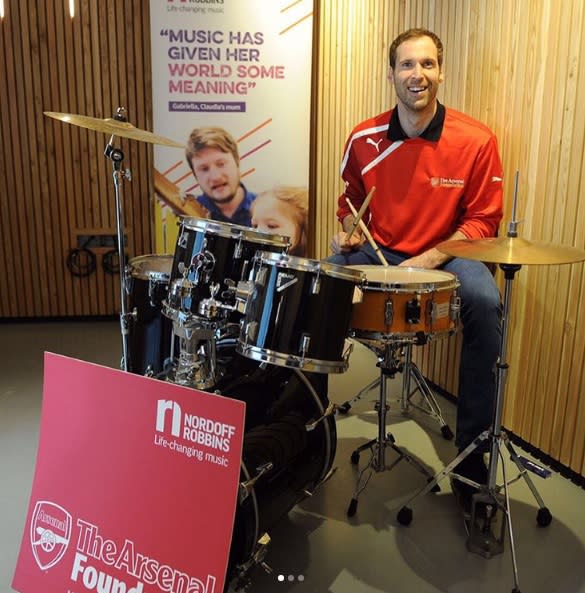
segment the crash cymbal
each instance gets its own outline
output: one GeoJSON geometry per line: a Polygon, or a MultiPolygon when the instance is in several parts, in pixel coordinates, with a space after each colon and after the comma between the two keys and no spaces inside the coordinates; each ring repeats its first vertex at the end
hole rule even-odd
{"type": "Polygon", "coordinates": [[[117,120],[112,118],[102,119],[87,116],[71,114],[51,112],[44,112],[44,114],[55,119],[84,128],[106,133],[106,134],[118,136],[140,141],[171,147],[185,148],[185,144],[181,144],[167,138],[137,128],[133,125],[127,122],[117,120]]]}
{"type": "Polygon", "coordinates": [[[577,248],[529,241],[516,237],[506,237],[499,238],[451,240],[440,243],[435,247],[443,253],[452,256],[498,264],[539,265],[566,264],[585,260],[585,251],[577,248]]]}

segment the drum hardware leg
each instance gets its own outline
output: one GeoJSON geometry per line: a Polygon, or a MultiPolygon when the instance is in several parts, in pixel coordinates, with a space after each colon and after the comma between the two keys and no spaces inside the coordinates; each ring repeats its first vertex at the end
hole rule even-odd
{"type": "Polygon", "coordinates": [[[403,372],[403,385],[401,397],[401,411],[404,413],[408,412],[410,405],[439,422],[441,433],[446,440],[452,440],[454,435],[444,418],[434,394],[420,370],[412,360],[412,344],[407,344],[404,349],[405,362],[403,372]],[[424,407],[412,402],[412,397],[417,391],[420,393],[427,407],[424,407]],[[411,378],[415,381],[416,387],[411,391],[410,382],[411,378]]]}
{"type": "MultiPolygon", "coordinates": [[[[552,520],[552,516],[528,475],[526,465],[513,449],[506,434],[502,429],[502,419],[507,369],[506,354],[512,284],[516,272],[522,267],[518,264],[499,264],[504,273],[505,278],[501,335],[498,360],[496,364],[496,393],[493,418],[489,429],[483,432],[452,461],[440,471],[426,487],[412,496],[397,513],[397,521],[403,525],[410,525],[413,515],[410,505],[419,496],[428,492],[447,475],[454,477],[477,488],[478,492],[474,497],[474,504],[469,533],[472,540],[468,545],[469,549],[486,557],[503,551],[503,545],[493,545],[493,538],[478,537],[475,523],[478,519],[478,509],[482,503],[489,503],[491,516],[495,516],[493,509],[500,509],[507,523],[514,575],[514,588],[512,593],[519,593],[518,573],[508,491],[508,486],[515,480],[508,482],[501,452],[502,443],[506,446],[514,462],[520,471],[520,475],[525,481],[534,496],[539,507],[536,518],[539,526],[544,527],[548,526],[552,520]],[[489,444],[488,484],[479,484],[459,476],[453,471],[461,461],[486,442],[489,444]],[[498,464],[498,459],[502,459],[503,485],[505,496],[500,495],[501,486],[496,483],[498,464]]],[[[539,471],[543,469],[534,464],[539,471]]]]}
{"type": "Polygon", "coordinates": [[[347,515],[351,517],[356,513],[359,494],[364,490],[374,472],[380,472],[391,469],[403,459],[424,475],[428,481],[432,480],[432,474],[417,460],[400,447],[396,445],[394,436],[390,433],[386,433],[386,419],[389,408],[387,401],[387,381],[389,377],[393,377],[397,371],[399,359],[397,355],[400,346],[394,344],[388,344],[380,358],[379,400],[375,406],[378,416],[378,435],[376,439],[371,440],[354,450],[350,458],[352,464],[356,465],[359,461],[360,452],[370,448],[372,454],[369,463],[359,474],[354,493],[347,510],[347,515]],[[397,458],[388,466],[386,464],[385,453],[388,446],[397,454],[397,458]],[[362,479],[366,471],[368,471],[366,479],[362,479]]]}

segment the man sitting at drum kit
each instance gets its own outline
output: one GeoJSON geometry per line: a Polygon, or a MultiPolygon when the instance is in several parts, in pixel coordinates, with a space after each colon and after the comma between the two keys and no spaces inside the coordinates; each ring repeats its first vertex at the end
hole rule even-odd
{"type": "MultiPolygon", "coordinates": [[[[346,189],[339,199],[338,217],[344,229],[330,241],[334,254],[327,261],[348,265],[379,264],[378,252],[392,265],[431,269],[440,268],[456,275],[460,283],[461,313],[463,336],[457,406],[456,446],[461,451],[491,424],[495,395],[495,369],[501,332],[501,310],[500,295],[490,270],[481,262],[445,256],[434,247],[439,243],[451,239],[478,239],[496,235],[502,216],[502,168],[495,135],[484,125],[459,112],[443,106],[436,98],[439,85],[442,81],[443,46],[441,40],[431,31],[413,28],[398,36],[390,46],[388,79],[397,95],[397,106],[356,126],[347,141],[341,167],[346,189]],[[370,194],[368,230],[376,244],[367,243],[347,202],[357,211],[370,194]]],[[[456,467],[457,473],[477,483],[486,484],[488,476],[482,450],[478,448],[456,467]]],[[[453,479],[452,488],[464,511],[469,513],[475,488],[453,479]]]]}
{"type": "Polygon", "coordinates": [[[224,129],[217,127],[194,128],[189,137],[186,152],[186,159],[203,192],[197,199],[199,203],[209,211],[211,219],[246,226],[251,226],[250,206],[257,196],[247,190],[240,180],[239,159],[237,144],[233,137],[224,129]]]}

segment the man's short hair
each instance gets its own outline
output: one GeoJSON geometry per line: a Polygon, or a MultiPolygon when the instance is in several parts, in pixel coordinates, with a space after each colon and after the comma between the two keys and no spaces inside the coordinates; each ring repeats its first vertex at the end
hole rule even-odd
{"type": "Polygon", "coordinates": [[[239,155],[236,141],[227,131],[222,128],[216,127],[203,127],[192,130],[187,143],[186,154],[187,161],[191,169],[193,170],[191,159],[204,149],[209,148],[215,148],[223,152],[232,154],[237,165],[239,166],[239,155]]]}
{"type": "Polygon", "coordinates": [[[389,51],[389,65],[394,71],[396,63],[397,48],[404,42],[413,39],[417,39],[425,36],[431,38],[437,49],[437,56],[439,68],[442,68],[443,58],[443,45],[440,39],[436,34],[429,30],[421,28],[412,28],[397,36],[391,44],[389,51]]]}

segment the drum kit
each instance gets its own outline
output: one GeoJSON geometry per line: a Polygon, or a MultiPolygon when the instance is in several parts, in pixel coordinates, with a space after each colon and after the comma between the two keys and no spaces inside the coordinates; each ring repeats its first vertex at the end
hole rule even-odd
{"type": "MultiPolygon", "coordinates": [[[[375,452],[369,470],[387,470],[383,453],[388,446],[424,473],[429,483],[418,495],[437,488],[437,483],[455,467],[455,461],[433,478],[421,464],[395,445],[391,435],[386,435],[386,379],[403,370],[405,352],[410,366],[410,347],[456,332],[459,318],[458,280],[445,271],[381,266],[344,266],[288,255],[289,239],[233,224],[195,217],[182,217],[174,255],[142,255],[125,262],[120,257],[122,364],[124,370],[246,401],[246,417],[239,496],[228,568],[228,579],[245,579],[252,566],[263,565],[270,530],[278,519],[330,477],[336,447],[335,406],[328,401],[323,375],[346,371],[355,338],[378,354],[380,393],[378,405],[378,437],[353,453],[352,461],[356,463],[361,449],[370,448],[375,452]]],[[[585,258],[585,252],[532,245],[509,235],[501,240],[456,241],[440,245],[446,254],[500,264],[506,276],[502,349],[498,367],[498,408],[492,429],[478,438],[491,442],[490,481],[484,493],[500,501],[495,485],[495,468],[501,440],[513,451],[501,428],[501,421],[510,284],[515,273],[523,263],[566,263],[585,258]]],[[[47,112],[49,117],[112,135],[104,153],[113,163],[120,254],[124,237],[119,182],[130,174],[121,170],[123,154],[111,144],[115,135],[167,146],[183,147],[171,140],[138,129],[126,122],[122,108],[112,120],[47,112]]],[[[347,514],[354,514],[362,487],[359,481],[347,514]]],[[[408,524],[413,512],[405,505],[399,513],[399,523],[408,524]]],[[[544,505],[531,485],[542,511],[544,505]]]]}

